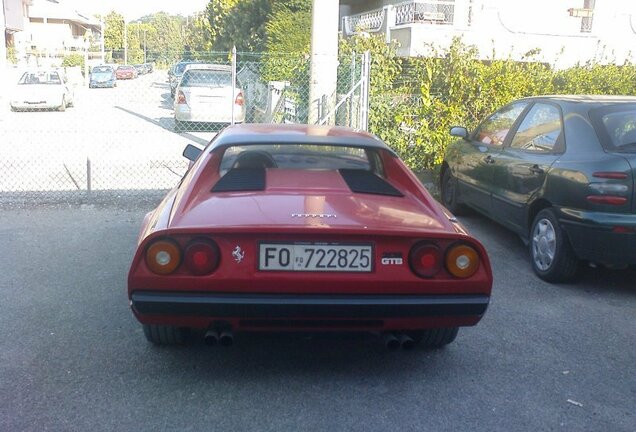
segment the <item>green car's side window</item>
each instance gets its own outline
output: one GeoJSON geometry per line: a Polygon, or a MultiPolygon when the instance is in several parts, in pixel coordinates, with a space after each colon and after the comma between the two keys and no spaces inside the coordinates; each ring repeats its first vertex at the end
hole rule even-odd
{"type": "Polygon", "coordinates": [[[502,146],[509,131],[519,116],[527,106],[527,102],[519,102],[507,106],[499,110],[482,123],[473,135],[473,140],[492,146],[502,146]]]}
{"type": "Polygon", "coordinates": [[[556,106],[542,103],[536,103],[529,111],[520,125],[510,145],[513,148],[537,152],[549,153],[553,152],[562,138],[562,123],[560,111],[556,106]]]}

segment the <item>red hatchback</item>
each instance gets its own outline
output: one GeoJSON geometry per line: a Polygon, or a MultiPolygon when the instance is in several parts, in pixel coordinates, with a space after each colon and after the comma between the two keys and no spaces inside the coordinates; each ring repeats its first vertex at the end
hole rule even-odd
{"type": "Polygon", "coordinates": [[[137,72],[134,67],[130,66],[119,66],[116,70],[116,79],[120,80],[125,79],[133,79],[137,77],[137,72]]]}
{"type": "Polygon", "coordinates": [[[128,294],[134,315],[142,323],[147,340],[157,344],[181,343],[192,330],[202,330],[206,343],[231,345],[236,331],[365,331],[382,335],[388,348],[411,347],[420,342],[437,348],[454,341],[459,327],[476,325],[487,309],[493,279],[486,251],[445,208],[438,204],[394,152],[375,136],[346,128],[292,125],[241,125],[226,128],[202,151],[190,145],[183,154],[193,162],[183,179],[144,220],[128,279],[128,294]]]}

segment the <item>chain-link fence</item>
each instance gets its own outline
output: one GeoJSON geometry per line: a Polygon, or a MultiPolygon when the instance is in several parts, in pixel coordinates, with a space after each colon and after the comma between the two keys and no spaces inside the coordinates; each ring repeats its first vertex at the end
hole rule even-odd
{"type": "Polygon", "coordinates": [[[181,155],[184,147],[191,142],[203,147],[223,128],[232,123],[304,123],[337,125],[365,128],[365,90],[368,80],[368,58],[355,54],[332,62],[337,71],[333,82],[316,86],[310,78],[312,65],[309,56],[221,53],[187,53],[170,65],[166,60],[134,65],[98,64],[91,67],[88,75],[84,77],[80,68],[64,69],[42,66],[15,70],[9,88],[0,102],[0,205],[10,202],[35,202],[79,199],[84,201],[103,195],[114,197],[142,195],[171,188],[179,181],[187,168],[187,162],[181,155]]]}

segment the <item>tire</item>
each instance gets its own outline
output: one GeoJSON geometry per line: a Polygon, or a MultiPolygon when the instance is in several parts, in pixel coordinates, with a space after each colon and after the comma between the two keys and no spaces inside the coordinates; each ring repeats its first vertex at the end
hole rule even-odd
{"type": "Polygon", "coordinates": [[[148,341],[156,345],[180,345],[185,343],[185,332],[181,329],[174,326],[160,325],[148,325],[144,324],[143,327],[144,335],[148,341]]]}
{"type": "Polygon", "coordinates": [[[428,329],[411,332],[406,332],[416,343],[421,345],[426,348],[441,348],[453,342],[457,338],[459,327],[451,327],[449,328],[440,328],[428,329]]]}
{"type": "Polygon", "coordinates": [[[542,279],[548,282],[568,282],[575,278],[578,268],[578,260],[572,249],[566,234],[561,227],[553,209],[547,208],[540,211],[535,217],[531,227],[529,243],[531,262],[535,273],[542,279]]]}
{"type": "Polygon", "coordinates": [[[66,111],[67,106],[66,99],[67,98],[63,97],[61,105],[58,107],[58,111],[62,112],[66,111]]]}
{"type": "Polygon", "coordinates": [[[452,174],[450,168],[447,168],[444,172],[442,179],[441,190],[441,200],[443,205],[452,213],[456,215],[461,215],[467,212],[464,205],[460,204],[457,191],[457,179],[452,174]]]}

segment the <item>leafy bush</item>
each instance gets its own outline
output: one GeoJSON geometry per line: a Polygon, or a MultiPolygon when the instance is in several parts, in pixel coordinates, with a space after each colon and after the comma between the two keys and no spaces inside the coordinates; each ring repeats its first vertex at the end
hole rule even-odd
{"type": "Polygon", "coordinates": [[[62,65],[64,67],[71,67],[80,66],[83,71],[84,66],[84,62],[85,60],[84,55],[78,53],[74,53],[66,56],[63,58],[62,65]]]}
{"type": "Polygon", "coordinates": [[[371,73],[369,129],[390,145],[413,170],[433,169],[441,163],[451,138],[448,132],[451,126],[459,124],[473,129],[480,120],[506,103],[522,97],[550,94],[589,94],[636,95],[636,66],[630,64],[622,66],[590,63],[563,70],[553,70],[549,65],[532,61],[520,62],[509,59],[488,61],[477,60],[479,51],[456,38],[444,54],[439,53],[426,58],[399,58],[393,47],[384,43],[383,37],[359,36],[341,41],[341,53],[371,51],[371,73]]]}

